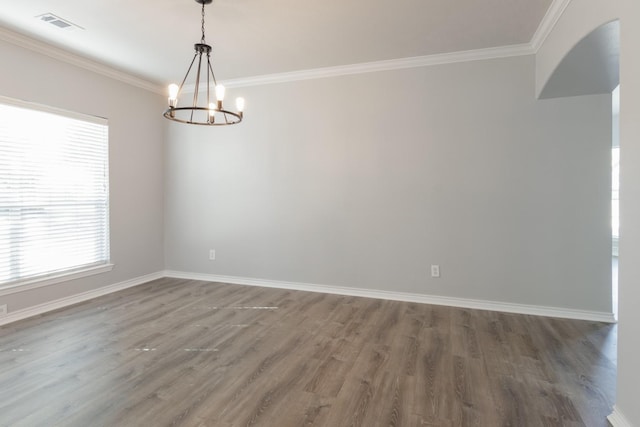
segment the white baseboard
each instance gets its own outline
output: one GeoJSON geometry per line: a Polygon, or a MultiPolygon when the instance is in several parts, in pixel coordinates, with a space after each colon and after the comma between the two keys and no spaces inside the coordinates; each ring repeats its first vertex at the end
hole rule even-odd
{"type": "Polygon", "coordinates": [[[610,424],[614,427],[632,427],[632,425],[624,415],[620,411],[618,407],[615,404],[613,408],[613,413],[607,417],[610,424]]]}
{"type": "MultiPolygon", "coordinates": [[[[277,281],[271,280],[174,271],[161,271],[103,287],[13,312],[0,318],[0,325],[7,324],[68,306],[165,277],[253,286],[296,290],[372,298],[420,303],[521,314],[602,322],[609,323],[616,323],[613,313],[588,311],[551,307],[529,305],[419,294],[313,284],[277,281]]],[[[624,418],[617,418],[615,410],[609,420],[619,420],[617,426],[625,427],[624,418]]]]}
{"type": "Polygon", "coordinates": [[[7,315],[0,318],[0,325],[4,325],[65,307],[118,291],[129,288],[151,281],[165,277],[164,272],[157,272],[118,283],[102,287],[89,291],[34,306],[24,309],[11,312],[7,315]]]}
{"type": "Polygon", "coordinates": [[[589,311],[561,308],[469,299],[387,291],[346,287],[329,286],[314,284],[276,281],[270,280],[185,272],[177,271],[165,271],[163,276],[167,277],[254,286],[307,291],[381,299],[421,303],[475,309],[549,317],[573,319],[611,323],[615,323],[614,313],[589,311]]]}

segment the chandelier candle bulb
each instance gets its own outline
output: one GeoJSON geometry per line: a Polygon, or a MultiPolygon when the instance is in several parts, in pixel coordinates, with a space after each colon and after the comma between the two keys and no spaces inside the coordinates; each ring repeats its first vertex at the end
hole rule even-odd
{"type": "Polygon", "coordinates": [[[215,90],[217,101],[217,106],[220,111],[222,108],[222,103],[224,99],[225,93],[225,87],[221,84],[219,84],[215,86],[215,90]]]}
{"type": "Polygon", "coordinates": [[[169,94],[169,99],[168,97],[169,105],[170,107],[175,108],[177,104],[177,99],[179,90],[179,86],[176,84],[170,84],[168,88],[169,94]]]}
{"type": "Polygon", "coordinates": [[[168,101],[170,109],[170,115],[173,119],[174,114],[173,107],[174,109],[177,105],[177,98],[179,90],[179,86],[175,84],[170,84],[168,88],[169,94],[168,101]]]}
{"type": "Polygon", "coordinates": [[[224,85],[220,84],[219,84],[215,86],[215,91],[217,100],[219,101],[223,101],[225,96],[225,93],[226,89],[224,85]]]}
{"type": "Polygon", "coordinates": [[[244,98],[241,97],[237,97],[239,98],[236,98],[236,107],[241,117],[243,116],[244,106],[245,108],[245,102],[244,98]]]}
{"type": "Polygon", "coordinates": [[[209,123],[215,123],[215,105],[212,103],[210,103],[209,106],[209,123]]]}

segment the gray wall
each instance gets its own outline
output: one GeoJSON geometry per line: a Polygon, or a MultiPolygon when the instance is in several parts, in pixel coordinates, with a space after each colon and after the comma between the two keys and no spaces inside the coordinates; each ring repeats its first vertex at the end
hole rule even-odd
{"type": "Polygon", "coordinates": [[[165,208],[166,267],[170,270],[426,294],[607,312],[611,311],[610,268],[610,189],[611,103],[609,95],[537,101],[535,95],[534,57],[527,56],[237,89],[229,95],[244,95],[247,100],[247,120],[240,126],[215,130],[169,124],[167,134],[165,208]],[[443,277],[435,280],[429,277],[429,264],[440,264],[443,277]],[[217,261],[208,261],[208,249],[217,249],[217,261]]]}
{"type": "Polygon", "coordinates": [[[110,143],[110,198],[111,258],[115,266],[111,272],[24,292],[3,296],[0,300],[7,304],[10,312],[138,277],[163,270],[163,130],[161,113],[164,102],[163,97],[116,81],[5,42],[0,42],[0,94],[6,96],[97,116],[106,117],[109,121],[110,143]]]}

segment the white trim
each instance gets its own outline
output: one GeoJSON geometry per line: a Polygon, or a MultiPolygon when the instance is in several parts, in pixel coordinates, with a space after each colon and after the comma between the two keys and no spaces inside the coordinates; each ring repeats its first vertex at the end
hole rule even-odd
{"type": "Polygon", "coordinates": [[[160,94],[164,94],[164,88],[147,80],[140,78],[98,62],[38,40],[33,39],[0,26],[0,40],[25,48],[50,57],[67,63],[102,75],[127,84],[160,94]]]}
{"type": "MultiPolygon", "coordinates": [[[[289,72],[247,77],[227,80],[223,82],[227,87],[232,88],[298,81],[304,80],[333,77],[372,72],[395,70],[472,61],[502,58],[535,54],[536,50],[532,47],[532,43],[520,44],[438,54],[378,61],[289,72]]],[[[0,39],[13,44],[114,79],[158,94],[165,94],[164,87],[68,51],[28,37],[5,28],[0,27],[0,39]]],[[[183,92],[190,93],[194,91],[194,85],[185,85],[183,92]]],[[[555,0],[549,10],[553,9],[556,2],[570,0],[555,0]]],[[[536,35],[540,32],[541,24],[536,35]]],[[[554,26],[557,19],[552,22],[554,26]]],[[[548,10],[545,20],[549,14],[548,10]]]]}
{"type": "MultiPolygon", "coordinates": [[[[270,84],[349,75],[447,64],[479,60],[485,60],[535,54],[551,32],[571,0],[553,0],[545,15],[529,43],[472,50],[403,58],[321,68],[232,79],[224,81],[225,86],[232,88],[270,84]]],[[[8,29],[0,27],[0,39],[13,44],[114,79],[158,94],[165,94],[164,87],[101,63],[56,47],[42,41],[36,40],[8,29]]],[[[187,93],[195,91],[193,85],[187,85],[182,90],[187,93]]]]}
{"type": "Polygon", "coordinates": [[[244,285],[296,290],[391,300],[465,308],[540,316],[583,320],[610,323],[616,323],[613,313],[600,312],[519,304],[480,300],[409,293],[395,292],[367,289],[321,285],[315,284],[287,282],[270,280],[185,272],[177,271],[165,271],[164,276],[173,278],[208,281],[244,285]]]}
{"type": "Polygon", "coordinates": [[[552,31],[571,1],[572,0],[553,0],[531,40],[530,45],[534,52],[536,54],[552,31]]]}
{"type": "MultiPolygon", "coordinates": [[[[518,56],[531,55],[535,53],[530,44],[515,45],[473,50],[404,58],[321,68],[233,79],[227,80],[223,82],[226,87],[232,88],[290,82],[304,80],[342,76],[356,74],[413,68],[481,60],[486,60],[518,56]]],[[[193,92],[194,88],[186,85],[184,90],[193,92]]]]}
{"type": "MultiPolygon", "coordinates": [[[[367,289],[321,285],[305,283],[284,282],[270,280],[173,271],[169,270],[149,274],[111,285],[12,312],[5,316],[0,318],[0,325],[4,325],[82,302],[165,277],[253,286],[296,290],[380,299],[421,303],[428,304],[530,315],[614,323],[615,319],[612,313],[598,312],[497,302],[438,296],[367,289]]],[[[614,427],[631,427],[622,414],[614,407],[614,413],[609,417],[610,421],[616,420],[614,427]]]]}
{"type": "Polygon", "coordinates": [[[161,272],[157,272],[118,283],[102,287],[96,289],[38,305],[12,312],[5,316],[0,318],[0,325],[3,325],[21,320],[82,302],[115,292],[143,284],[155,280],[163,278],[164,274],[161,272]]]}
{"type": "Polygon", "coordinates": [[[2,104],[25,109],[35,110],[41,112],[48,113],[56,115],[100,125],[107,126],[109,121],[105,118],[97,116],[63,109],[33,102],[4,96],[0,95],[0,103],[2,104]]]}
{"type": "Polygon", "coordinates": [[[631,422],[622,414],[616,404],[614,405],[612,414],[607,417],[608,421],[614,427],[632,427],[631,422]]]}
{"type": "Polygon", "coordinates": [[[24,281],[17,282],[0,288],[0,296],[10,295],[51,285],[78,279],[111,271],[115,265],[112,264],[103,264],[101,265],[84,268],[70,272],[48,275],[24,281]]]}

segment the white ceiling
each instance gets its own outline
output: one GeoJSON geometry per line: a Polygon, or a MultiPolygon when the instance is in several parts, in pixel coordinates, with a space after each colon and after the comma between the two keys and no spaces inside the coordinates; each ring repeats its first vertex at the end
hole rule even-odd
{"type": "MultiPolygon", "coordinates": [[[[367,62],[529,43],[552,1],[550,0],[426,0],[216,0],[206,7],[206,41],[214,46],[213,59],[215,75],[222,80],[367,62]]],[[[98,2],[82,0],[0,0],[0,25],[33,38],[41,40],[158,84],[181,80],[193,55],[193,44],[200,41],[200,5],[193,0],[113,0],[98,2]],[[34,17],[46,13],[52,13],[83,28],[63,31],[34,17]]]]}

